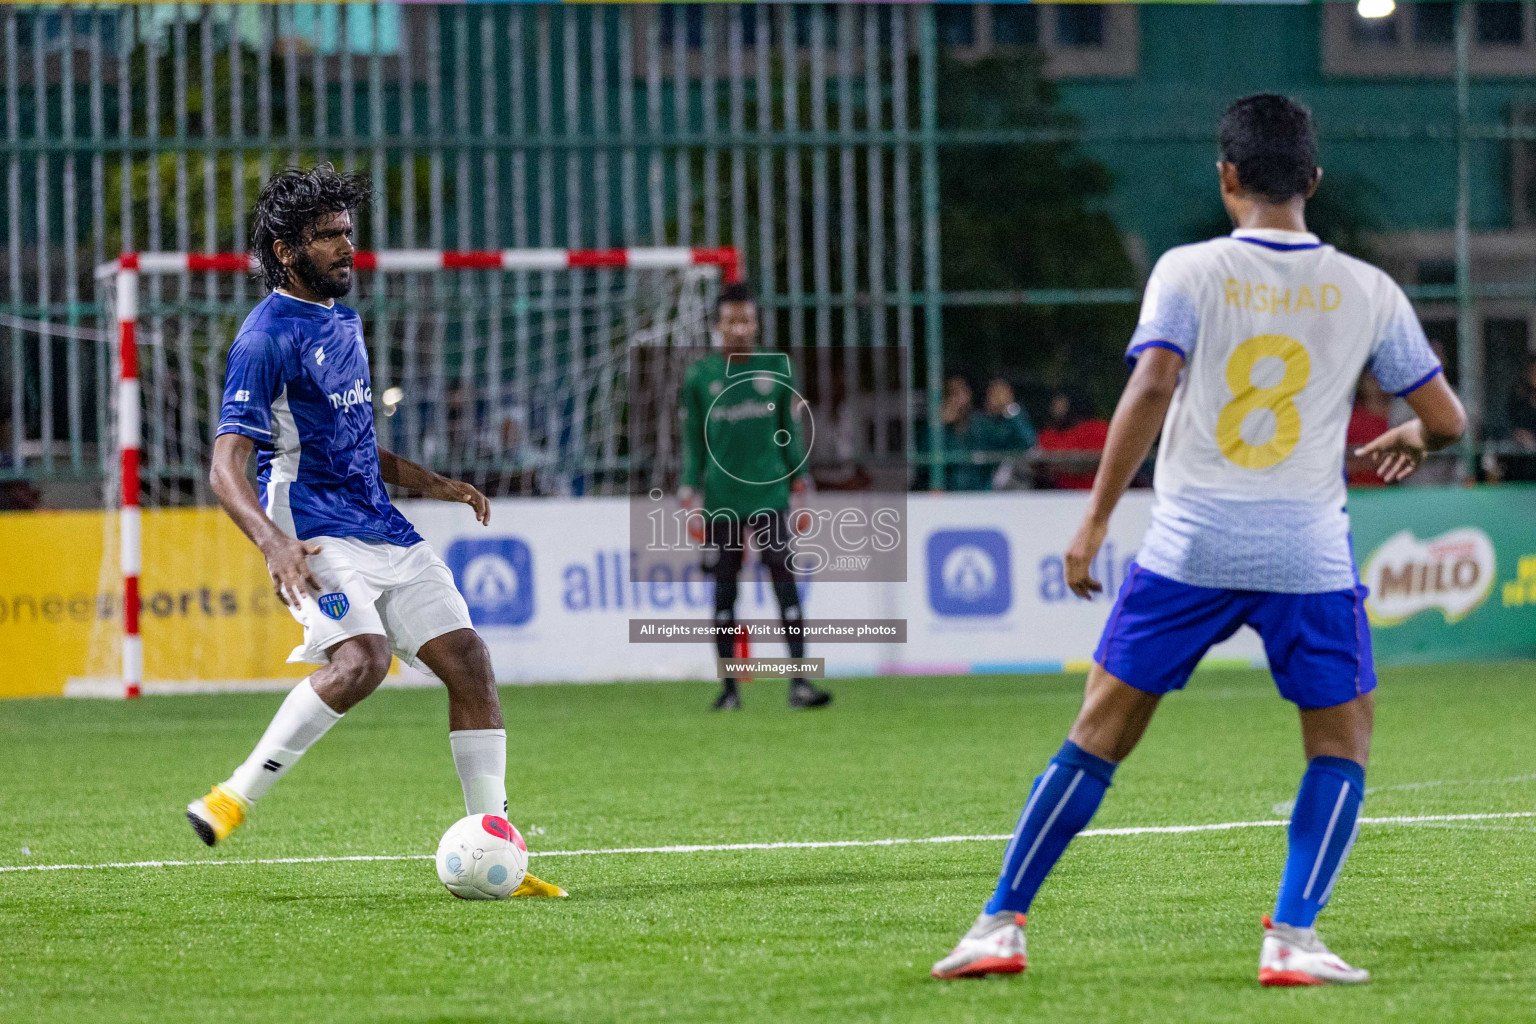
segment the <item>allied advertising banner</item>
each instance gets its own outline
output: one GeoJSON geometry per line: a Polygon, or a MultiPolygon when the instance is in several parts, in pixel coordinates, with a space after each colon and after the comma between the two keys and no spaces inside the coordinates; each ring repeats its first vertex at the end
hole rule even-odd
{"type": "MultiPolygon", "coordinates": [[[[902,622],[902,630],[869,631],[869,638],[807,645],[830,675],[1051,672],[1086,668],[1109,608],[1109,600],[1080,601],[1065,586],[1063,551],[1083,511],[1085,494],[1038,493],[911,495],[907,511],[906,582],[809,581],[801,586],[806,620],[902,622]]],[[[480,527],[462,505],[407,501],[402,508],[450,567],[504,682],[709,678],[715,674],[715,648],[708,642],[633,642],[632,620],[710,620],[713,585],[697,561],[648,562],[632,557],[628,500],[497,500],[489,527],[480,527]]],[[[1379,660],[1384,664],[1536,656],[1536,486],[1467,489],[1402,488],[1351,494],[1353,533],[1379,660]]],[[[216,509],[145,512],[142,622],[147,680],[193,683],[265,680],[278,687],[309,669],[285,662],[301,631],[271,594],[260,556],[216,509]]],[[[8,655],[0,696],[59,694],[68,680],[112,675],[122,614],[115,572],[101,554],[116,549],[112,523],[96,512],[0,513],[0,638],[8,655]]],[[[1149,519],[1151,494],[1133,491],[1119,510],[1095,571],[1111,595],[1119,585],[1149,519]]],[[[777,621],[778,611],[767,571],[749,562],[736,608],[739,620],[777,621]]],[[[1213,652],[1208,664],[1263,664],[1258,637],[1246,629],[1213,652]]],[[[754,643],[753,656],[783,655],[781,643],[754,643]]]]}
{"type": "MultiPolygon", "coordinates": [[[[828,675],[1058,671],[1086,666],[1108,612],[1110,600],[1080,601],[1065,586],[1063,552],[1084,508],[1084,494],[1065,493],[911,495],[907,506],[906,582],[805,582],[800,589],[806,620],[905,620],[905,643],[841,643],[809,654],[825,657],[828,675]]],[[[503,681],[713,678],[715,650],[710,643],[628,643],[630,619],[711,618],[712,586],[697,562],[675,565],[638,559],[629,551],[628,504],[624,499],[590,499],[574,502],[494,501],[490,528],[482,528],[455,506],[411,502],[405,512],[451,566],[503,681]]],[[[1117,589],[1149,519],[1150,493],[1131,493],[1119,512],[1095,570],[1109,594],[1117,589]]],[[[737,606],[738,619],[775,619],[778,610],[766,570],[751,564],[737,606]]],[[[1263,657],[1256,635],[1242,634],[1213,651],[1212,658],[1247,665],[1263,657]]],[[[771,645],[753,645],[753,655],[783,655],[771,645]]]]}

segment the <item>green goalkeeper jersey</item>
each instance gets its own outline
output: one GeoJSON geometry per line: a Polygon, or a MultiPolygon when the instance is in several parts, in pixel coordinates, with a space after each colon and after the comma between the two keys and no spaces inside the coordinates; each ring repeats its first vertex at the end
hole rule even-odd
{"type": "Polygon", "coordinates": [[[794,389],[789,360],[784,353],[756,350],[727,357],[719,353],[709,354],[690,367],[683,382],[679,405],[682,446],[682,485],[700,491],[705,512],[729,512],[743,518],[757,511],[783,509],[788,505],[791,482],[804,472],[806,459],[798,416],[800,398],[794,389]]]}

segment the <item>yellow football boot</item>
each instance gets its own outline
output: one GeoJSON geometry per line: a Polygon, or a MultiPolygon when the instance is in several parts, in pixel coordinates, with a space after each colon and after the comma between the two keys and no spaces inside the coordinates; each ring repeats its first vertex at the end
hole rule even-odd
{"type": "Polygon", "coordinates": [[[238,794],[215,783],[208,795],[187,805],[186,817],[199,838],[208,846],[212,846],[228,837],[233,830],[243,823],[250,803],[238,794]]]}
{"type": "Polygon", "coordinates": [[[559,898],[568,897],[568,892],[559,886],[541,880],[530,874],[525,874],[523,881],[511,894],[511,898],[524,897],[550,897],[559,898]]]}

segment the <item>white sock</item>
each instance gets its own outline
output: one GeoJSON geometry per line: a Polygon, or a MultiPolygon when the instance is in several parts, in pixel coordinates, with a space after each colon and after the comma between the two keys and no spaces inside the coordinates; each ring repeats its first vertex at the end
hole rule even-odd
{"type": "Polygon", "coordinates": [[[306,677],[287,696],[251,754],[224,785],[250,802],[256,802],[279,779],[286,773],[305,751],[323,736],[343,716],[325,704],[317,694],[306,677]]]}
{"type": "Polygon", "coordinates": [[[456,770],[460,778],[467,814],[489,814],[505,816],[507,811],[505,780],[506,752],[506,729],[450,730],[449,739],[456,770]]]}

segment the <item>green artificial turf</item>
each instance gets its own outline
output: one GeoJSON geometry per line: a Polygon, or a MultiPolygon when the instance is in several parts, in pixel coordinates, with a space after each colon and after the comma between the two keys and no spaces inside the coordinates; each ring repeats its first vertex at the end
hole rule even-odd
{"type": "MultiPolygon", "coordinates": [[[[0,1021],[142,1022],[815,1021],[1536,1021],[1536,818],[1436,824],[1365,826],[1320,927],[1337,952],[1376,973],[1368,989],[1260,990],[1255,983],[1261,914],[1270,908],[1284,853],[1284,828],[1080,838],[1033,906],[1025,977],[941,984],[926,977],[991,892],[1004,844],[996,840],[897,846],[533,857],[533,871],[570,889],[569,901],[457,902],[440,887],[429,860],[151,867],[0,873],[0,1021]]],[[[506,689],[512,815],[536,852],[682,844],[886,839],[1006,833],[1077,708],[1080,676],[836,681],[837,703],[826,712],[788,712],[780,683],[750,685],[743,714],[710,716],[707,685],[651,684],[506,689]]],[[[52,700],[0,702],[0,866],[428,853],[463,808],[446,741],[444,696],[432,691],[383,691],[353,712],[290,773],[227,844],[210,852],[194,841],[181,809],[243,758],[281,699],[277,695],[153,698],[131,704],[52,700]]],[[[1463,665],[1383,672],[1368,817],[1536,811],[1536,672],[1528,665],[1463,665]]],[[[1165,703],[1142,746],[1122,769],[1093,826],[1176,825],[1278,819],[1303,769],[1295,716],[1259,672],[1207,672],[1165,703]]]]}

